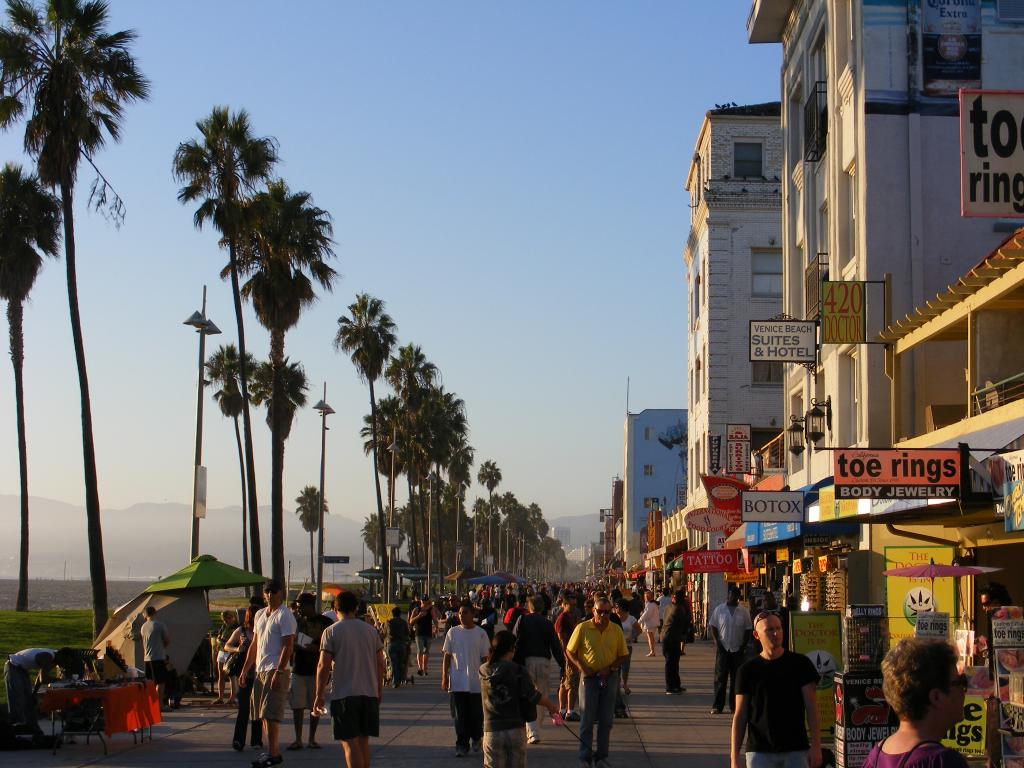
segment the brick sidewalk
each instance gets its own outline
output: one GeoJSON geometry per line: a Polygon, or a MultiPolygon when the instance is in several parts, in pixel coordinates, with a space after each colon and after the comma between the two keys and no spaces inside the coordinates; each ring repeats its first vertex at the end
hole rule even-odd
{"type": "MultiPolygon", "coordinates": [[[[663,658],[646,658],[643,645],[635,645],[631,676],[630,719],[616,721],[612,732],[610,763],[617,768],[715,768],[728,766],[729,716],[710,716],[714,654],[709,643],[690,644],[681,664],[683,684],[689,690],[681,696],[664,696],[663,658]]],[[[24,766],[120,766],[129,767],[183,765],[193,768],[232,766],[246,768],[257,752],[250,750],[238,754],[230,748],[234,711],[193,706],[167,714],[167,721],[154,729],[154,741],[134,746],[130,736],[118,735],[107,743],[111,753],[105,758],[98,743],[65,745],[53,756],[47,751],[0,753],[0,764],[24,766]]],[[[415,766],[422,768],[445,766],[469,768],[479,764],[480,756],[454,757],[454,734],[446,696],[440,691],[439,661],[434,653],[432,674],[408,688],[384,691],[381,738],[372,741],[372,765],[382,768],[415,766]]],[[[578,741],[564,728],[554,728],[546,718],[541,731],[542,743],[528,748],[528,765],[532,768],[575,768],[578,741]]],[[[329,725],[322,723],[317,736],[324,749],[316,751],[285,752],[285,766],[338,766],[344,764],[340,748],[329,740],[329,725]]],[[[283,743],[290,743],[292,732],[290,713],[282,725],[283,743]]],[[[569,723],[575,732],[579,723],[569,723]]]]}

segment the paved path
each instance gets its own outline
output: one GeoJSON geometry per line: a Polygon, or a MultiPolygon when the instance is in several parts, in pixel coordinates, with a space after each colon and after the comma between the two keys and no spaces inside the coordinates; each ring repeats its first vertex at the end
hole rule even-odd
{"type": "MultiPolygon", "coordinates": [[[[635,645],[631,676],[630,719],[616,721],[612,732],[610,761],[615,768],[716,768],[728,766],[729,716],[710,716],[714,654],[709,643],[690,644],[681,664],[683,683],[689,690],[681,696],[665,696],[662,657],[646,658],[643,645],[635,645]]],[[[108,742],[110,754],[104,757],[98,742],[64,745],[52,757],[49,751],[0,752],[0,766],[185,766],[195,768],[238,766],[245,768],[256,755],[255,749],[238,753],[229,748],[235,712],[196,705],[167,714],[167,721],[154,729],[154,741],[134,746],[130,736],[118,735],[108,742]]],[[[381,738],[371,741],[373,768],[472,768],[480,763],[480,757],[454,758],[454,734],[446,697],[439,689],[439,662],[434,653],[432,674],[408,688],[384,691],[381,738]]],[[[577,740],[565,729],[553,727],[546,718],[542,728],[542,743],[528,748],[528,765],[532,768],[575,768],[577,740]]],[[[325,749],[314,751],[285,752],[285,766],[343,766],[341,748],[329,740],[329,724],[322,724],[317,735],[325,749]]],[[[283,743],[289,743],[292,732],[290,713],[282,727],[283,743]]],[[[569,723],[575,732],[579,723],[569,723]]]]}

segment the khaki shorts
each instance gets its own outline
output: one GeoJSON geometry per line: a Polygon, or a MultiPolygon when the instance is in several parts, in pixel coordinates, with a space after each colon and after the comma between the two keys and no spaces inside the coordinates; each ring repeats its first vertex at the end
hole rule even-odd
{"type": "Polygon", "coordinates": [[[560,684],[563,689],[571,691],[578,691],[580,683],[580,670],[567,660],[560,684]]]}
{"type": "Polygon", "coordinates": [[[298,675],[292,674],[288,697],[288,706],[293,710],[311,710],[315,694],[316,684],[316,675],[298,675]]]}
{"type": "Polygon", "coordinates": [[[271,688],[270,681],[274,671],[258,672],[254,680],[250,708],[250,717],[254,720],[262,719],[277,722],[282,720],[288,695],[291,671],[282,671],[277,673],[277,682],[276,689],[271,688]]]}

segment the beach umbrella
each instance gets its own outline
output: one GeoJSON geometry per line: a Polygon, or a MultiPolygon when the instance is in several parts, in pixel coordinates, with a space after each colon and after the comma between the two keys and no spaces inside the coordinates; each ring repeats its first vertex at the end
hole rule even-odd
{"type": "Polygon", "coordinates": [[[497,585],[511,583],[515,583],[520,584],[524,582],[514,575],[506,573],[495,573],[489,575],[479,576],[474,578],[466,579],[467,584],[484,585],[497,585]]]}
{"type": "Polygon", "coordinates": [[[219,561],[211,555],[198,555],[192,562],[175,573],[148,586],[144,592],[152,593],[194,589],[204,590],[233,588],[260,585],[266,581],[266,577],[246,571],[219,561]]]}
{"type": "Polygon", "coordinates": [[[449,581],[456,582],[470,579],[478,577],[482,575],[481,573],[471,568],[464,568],[455,571],[445,577],[445,581],[449,581]]]}
{"type": "Polygon", "coordinates": [[[931,580],[931,591],[934,596],[934,579],[939,578],[960,578],[958,577],[980,575],[1002,570],[997,567],[973,566],[966,566],[954,564],[936,564],[932,558],[927,565],[923,564],[890,569],[883,571],[881,575],[909,578],[927,578],[931,580]]]}

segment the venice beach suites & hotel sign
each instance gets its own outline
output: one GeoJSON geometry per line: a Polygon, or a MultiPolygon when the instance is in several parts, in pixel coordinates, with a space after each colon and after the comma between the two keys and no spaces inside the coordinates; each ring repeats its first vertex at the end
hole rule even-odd
{"type": "Polygon", "coordinates": [[[782,320],[772,319],[770,320],[751,320],[749,326],[749,339],[750,343],[749,356],[751,362],[773,362],[816,363],[817,327],[815,321],[782,320]]]}
{"type": "Polygon", "coordinates": [[[959,496],[961,477],[961,455],[959,449],[923,449],[903,450],[838,449],[833,452],[833,469],[837,499],[905,499],[910,498],[933,499],[953,499],[959,496]]]}

